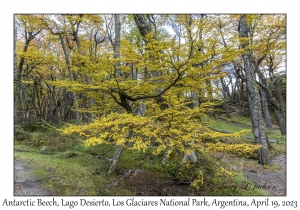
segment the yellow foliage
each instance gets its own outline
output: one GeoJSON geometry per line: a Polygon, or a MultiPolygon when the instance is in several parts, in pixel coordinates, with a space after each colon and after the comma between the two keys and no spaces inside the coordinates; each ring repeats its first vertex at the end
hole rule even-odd
{"type": "Polygon", "coordinates": [[[261,145],[257,144],[248,144],[244,143],[240,144],[228,144],[219,142],[217,143],[207,143],[206,145],[206,149],[210,151],[228,152],[231,153],[241,156],[248,157],[246,158],[256,157],[257,152],[261,145]]]}
{"type": "Polygon", "coordinates": [[[191,186],[197,190],[201,189],[200,188],[204,183],[204,176],[202,171],[199,171],[197,178],[191,183],[191,186]]]}

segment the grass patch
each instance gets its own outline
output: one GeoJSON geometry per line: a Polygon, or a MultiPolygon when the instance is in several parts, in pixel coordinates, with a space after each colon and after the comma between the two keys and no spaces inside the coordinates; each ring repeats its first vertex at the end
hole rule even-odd
{"type": "Polygon", "coordinates": [[[46,148],[44,152],[45,153],[63,152],[69,150],[70,148],[75,149],[82,141],[79,137],[75,135],[71,136],[65,136],[61,135],[58,131],[52,130],[48,130],[46,131],[40,131],[32,132],[22,131],[18,131],[18,133],[17,137],[20,136],[22,137],[21,140],[15,137],[15,145],[26,145],[37,149],[46,148]]]}
{"type": "Polygon", "coordinates": [[[227,131],[231,133],[235,133],[240,131],[243,130],[249,130],[249,131],[244,133],[244,136],[249,135],[251,135],[251,130],[248,128],[244,128],[236,126],[227,122],[225,122],[209,116],[206,116],[201,119],[204,121],[204,122],[209,124],[211,128],[221,131],[227,131]]]}
{"type": "Polygon", "coordinates": [[[114,177],[107,177],[103,171],[106,165],[103,161],[88,154],[79,152],[69,151],[53,154],[42,154],[40,150],[24,145],[15,145],[15,159],[30,162],[29,167],[35,168],[34,173],[44,174],[48,174],[50,178],[45,183],[44,187],[55,195],[66,195],[70,196],[75,195],[101,195],[101,186],[109,181],[114,177]]]}
{"type": "MultiPolygon", "coordinates": [[[[107,191],[103,187],[116,179],[114,174],[109,176],[105,173],[109,165],[109,160],[114,154],[116,147],[109,145],[98,145],[89,147],[85,147],[82,140],[72,137],[62,136],[58,136],[58,133],[52,131],[43,133],[39,132],[28,133],[29,138],[21,142],[15,140],[15,159],[23,161],[30,162],[29,167],[36,169],[32,172],[37,174],[46,173],[50,178],[46,180],[44,187],[55,195],[65,195],[69,196],[76,195],[133,195],[132,192],[122,188],[114,189],[107,191]],[[45,146],[45,151],[40,149],[45,146]],[[37,144],[40,140],[42,144],[37,144]]],[[[117,169],[126,168],[139,168],[150,169],[152,165],[149,162],[152,152],[148,151],[144,153],[133,150],[125,149],[122,155],[117,169]]]]}
{"type": "Polygon", "coordinates": [[[224,117],[227,119],[233,122],[239,123],[243,125],[245,125],[251,127],[252,127],[251,121],[250,117],[246,117],[241,115],[232,115],[229,117],[224,117]]]}
{"type": "Polygon", "coordinates": [[[286,136],[282,136],[280,130],[271,129],[267,129],[266,133],[268,137],[269,140],[274,139],[277,141],[279,142],[277,143],[285,144],[286,142],[286,136]]]}

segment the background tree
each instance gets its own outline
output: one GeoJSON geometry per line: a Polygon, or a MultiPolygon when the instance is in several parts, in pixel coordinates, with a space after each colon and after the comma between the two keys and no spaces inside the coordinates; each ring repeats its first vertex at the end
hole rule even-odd
{"type": "Polygon", "coordinates": [[[15,105],[14,109],[15,123],[22,123],[25,118],[26,101],[26,89],[27,85],[21,82],[24,75],[28,75],[37,64],[26,64],[26,58],[30,58],[30,43],[39,35],[42,30],[38,21],[37,17],[33,15],[22,15],[16,17],[15,22],[16,34],[17,38],[16,43],[17,52],[15,57],[16,61],[16,65],[14,67],[14,74],[15,92],[14,97],[15,95],[15,105]],[[18,50],[19,46],[22,50],[18,50]]]}

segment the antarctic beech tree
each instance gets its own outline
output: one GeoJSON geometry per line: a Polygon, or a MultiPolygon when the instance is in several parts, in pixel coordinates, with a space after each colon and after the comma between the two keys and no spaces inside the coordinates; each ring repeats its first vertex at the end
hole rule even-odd
{"type": "MultiPolygon", "coordinates": [[[[61,131],[66,134],[77,133],[87,137],[86,146],[104,143],[117,145],[117,149],[107,172],[112,173],[116,168],[119,159],[124,149],[135,149],[144,150],[150,146],[157,145],[156,154],[167,150],[166,157],[175,152],[179,158],[185,154],[189,154],[194,150],[203,150],[202,139],[213,138],[224,136],[235,136],[241,134],[224,134],[210,130],[201,120],[201,116],[205,115],[213,105],[208,98],[211,94],[207,95],[208,100],[197,107],[191,109],[186,105],[190,102],[188,93],[206,89],[207,81],[218,80],[224,75],[218,70],[211,67],[218,66],[223,62],[227,62],[230,57],[225,55],[221,60],[214,60],[214,56],[223,53],[222,49],[217,47],[217,43],[208,36],[200,40],[198,34],[199,20],[190,21],[188,16],[183,15],[177,20],[182,22],[184,32],[182,37],[187,42],[179,44],[176,38],[166,37],[162,39],[156,39],[146,15],[134,15],[135,22],[147,45],[143,46],[136,42],[131,42],[120,35],[120,46],[118,42],[118,31],[115,32],[115,40],[111,36],[112,49],[103,52],[97,64],[86,58],[86,65],[91,67],[89,75],[92,79],[93,84],[87,84],[65,81],[57,82],[56,85],[64,86],[71,90],[95,93],[95,99],[103,109],[103,115],[92,123],[85,125],[73,125],[61,131]],[[201,53],[196,46],[202,45],[205,40],[206,42],[201,53]],[[141,105],[148,108],[140,112],[141,105]],[[157,100],[160,96],[163,100],[157,100]]],[[[115,17],[115,24],[118,25],[119,18],[115,17]]],[[[114,28],[119,31],[119,26],[114,28]]]]}
{"type": "Polygon", "coordinates": [[[256,77],[255,70],[256,72],[255,66],[256,64],[253,57],[253,53],[249,45],[249,37],[250,33],[249,24],[252,18],[247,15],[241,15],[239,25],[239,31],[241,43],[241,48],[244,50],[242,54],[244,65],[245,79],[247,90],[248,101],[251,114],[251,118],[254,137],[257,144],[261,144],[261,147],[258,152],[259,160],[259,164],[267,164],[269,161],[268,142],[264,124],[262,116],[261,103],[259,91],[256,86],[256,77]]]}

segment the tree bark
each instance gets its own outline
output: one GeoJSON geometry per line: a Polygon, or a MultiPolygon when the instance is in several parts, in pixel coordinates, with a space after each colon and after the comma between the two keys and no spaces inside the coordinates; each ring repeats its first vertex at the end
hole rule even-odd
{"type": "Polygon", "coordinates": [[[248,17],[245,15],[241,15],[239,25],[239,33],[241,38],[241,48],[245,50],[242,55],[244,63],[245,79],[247,89],[247,93],[251,115],[252,126],[253,130],[254,137],[257,144],[261,144],[261,148],[258,151],[259,163],[263,165],[268,163],[269,161],[268,145],[266,131],[265,133],[265,128],[262,116],[260,97],[259,93],[256,87],[256,83],[255,64],[254,59],[253,61],[252,51],[248,50],[247,48],[249,44],[249,38],[250,30],[246,18],[248,17]]]}
{"type": "MultiPolygon", "coordinates": [[[[152,31],[151,26],[147,20],[146,16],[142,14],[134,14],[133,16],[136,24],[141,35],[145,38],[147,34],[148,34],[152,31]]],[[[144,39],[144,40],[147,44],[147,40],[144,39]]]]}
{"type": "MultiPolygon", "coordinates": [[[[84,55],[84,54],[82,50],[80,40],[78,36],[79,27],[81,22],[80,21],[76,21],[74,25],[71,20],[70,20],[72,31],[74,38],[75,39],[77,48],[80,55],[84,55]],[[77,26],[76,30],[74,26],[75,25],[77,26]]],[[[87,120],[88,122],[92,122],[93,120],[93,113],[89,113],[89,116],[87,120]]],[[[91,84],[91,80],[89,76],[87,74],[85,77],[87,83],[90,84],[91,84]]],[[[89,98],[90,104],[91,106],[95,104],[95,102],[93,98],[89,98]]],[[[87,100],[84,96],[85,105],[87,104],[86,101],[87,100]]],[[[82,64],[83,66],[86,64],[82,64]]],[[[87,108],[87,106],[84,107],[87,108]]],[[[82,14],[81,16],[83,16],[82,14]]]]}
{"type": "Polygon", "coordinates": [[[230,117],[229,109],[228,104],[228,100],[230,96],[229,94],[228,96],[228,93],[226,89],[227,88],[226,86],[223,78],[221,78],[222,90],[223,97],[225,101],[226,115],[228,117],[230,117]]]}
{"type": "MultiPolygon", "coordinates": [[[[120,46],[121,28],[120,15],[118,14],[114,14],[115,24],[115,40],[113,45],[114,51],[114,58],[120,58],[120,46]]],[[[120,68],[119,70],[120,62],[117,62],[115,66],[115,76],[118,77],[122,75],[120,68]]]]}
{"type": "MultiPolygon", "coordinates": [[[[125,145],[119,145],[116,150],[112,158],[109,166],[108,171],[107,173],[110,174],[115,172],[117,165],[120,159],[122,153],[125,147],[123,146],[125,145]]],[[[131,130],[126,134],[126,138],[129,139],[132,137],[133,133],[133,131],[131,130]]]]}
{"type": "MultiPolygon", "coordinates": [[[[23,67],[25,60],[25,58],[23,54],[20,58],[18,65],[18,66],[15,67],[15,80],[14,78],[15,86],[15,123],[17,124],[22,123],[22,122],[24,118],[24,110],[22,106],[23,101],[22,98],[22,81],[21,83],[22,77],[23,67]]],[[[25,44],[23,49],[23,53],[26,53],[28,49],[31,39],[26,39],[25,44]]]]}
{"type": "MultiPolygon", "coordinates": [[[[120,58],[120,40],[121,28],[121,24],[119,14],[114,14],[115,24],[115,40],[113,44],[114,54],[114,58],[120,58]]],[[[108,174],[114,173],[122,153],[124,149],[124,147],[123,145],[119,145],[115,152],[113,156],[108,170],[108,174]]],[[[130,107],[126,98],[122,96],[121,92],[120,94],[119,94],[122,105],[125,108],[127,112],[132,113],[132,108],[130,107]]],[[[113,76],[117,77],[121,76],[121,72],[119,69],[120,64],[118,61],[115,66],[115,75],[113,76]]],[[[126,136],[129,138],[130,138],[132,134],[131,132],[126,136]]]]}
{"type": "Polygon", "coordinates": [[[277,94],[278,97],[280,102],[280,107],[281,113],[283,118],[286,119],[285,109],[285,105],[282,95],[282,91],[280,85],[281,84],[277,84],[276,86],[277,94]]]}
{"type": "Polygon", "coordinates": [[[272,123],[269,111],[268,103],[266,98],[265,93],[262,87],[260,89],[261,97],[262,105],[263,109],[266,122],[266,127],[268,128],[272,128],[272,123]]]}
{"type": "Polygon", "coordinates": [[[240,112],[243,116],[245,114],[244,105],[244,84],[242,80],[243,79],[238,79],[237,84],[238,93],[237,93],[239,105],[240,107],[240,112]]]}
{"type": "MultiPolygon", "coordinates": [[[[65,43],[63,39],[63,37],[61,33],[59,33],[59,35],[60,39],[64,54],[65,58],[65,60],[69,74],[70,78],[71,81],[75,81],[73,73],[71,69],[70,61],[69,59],[69,55],[67,51],[65,43]]],[[[80,121],[80,116],[78,112],[76,110],[75,113],[75,121],[77,125],[80,121]]],[[[72,95],[73,103],[76,103],[77,99],[77,95],[75,91],[72,91],[72,95]]],[[[77,108],[76,106],[75,109],[77,108]]]]}
{"type": "Polygon", "coordinates": [[[283,117],[281,117],[280,107],[274,98],[272,93],[268,85],[267,79],[266,79],[261,71],[258,67],[258,65],[255,66],[255,67],[259,77],[261,81],[262,82],[258,84],[264,89],[267,98],[268,100],[271,104],[275,115],[276,121],[280,129],[282,135],[286,135],[286,125],[285,121],[283,117]]]}
{"type": "Polygon", "coordinates": [[[124,149],[124,146],[120,145],[115,152],[111,160],[108,171],[108,174],[114,173],[116,169],[118,163],[122,153],[124,149]]]}
{"type": "Polygon", "coordinates": [[[15,85],[14,100],[14,123],[16,124],[20,123],[17,121],[19,120],[18,113],[20,110],[20,86],[21,80],[18,67],[17,64],[17,53],[16,49],[17,35],[16,21],[16,17],[14,15],[14,82],[16,86],[15,85]]]}
{"type": "Polygon", "coordinates": [[[31,112],[30,113],[30,117],[31,121],[37,121],[36,112],[36,101],[37,89],[38,85],[37,87],[38,83],[37,82],[33,77],[33,82],[34,82],[32,87],[32,91],[30,104],[30,108],[31,112]]]}

